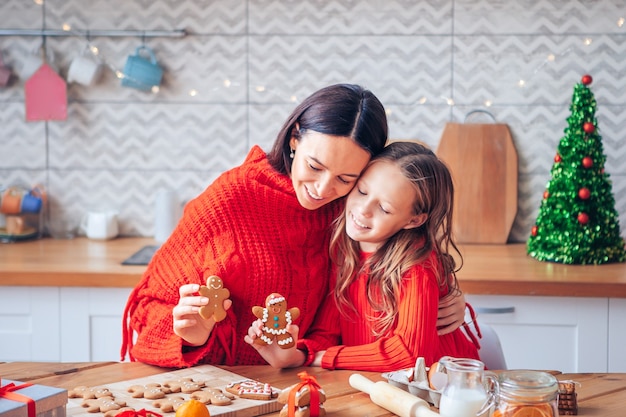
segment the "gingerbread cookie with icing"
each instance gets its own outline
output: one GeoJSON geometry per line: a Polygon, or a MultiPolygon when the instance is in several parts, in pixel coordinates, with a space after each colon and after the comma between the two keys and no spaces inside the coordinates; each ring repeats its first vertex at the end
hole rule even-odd
{"type": "Polygon", "coordinates": [[[269,400],[278,396],[279,392],[273,389],[270,384],[250,379],[248,379],[230,383],[226,386],[225,391],[243,398],[257,400],[269,400]]]}
{"type": "Polygon", "coordinates": [[[227,313],[223,306],[224,300],[229,299],[230,293],[228,289],[223,287],[223,283],[220,277],[212,275],[207,278],[206,283],[207,284],[200,287],[199,292],[201,295],[206,297],[210,300],[207,305],[201,307],[199,311],[200,316],[207,320],[212,316],[217,323],[227,317],[227,313]]]}
{"type": "Polygon", "coordinates": [[[275,339],[280,348],[286,349],[295,346],[296,342],[292,336],[285,328],[300,316],[300,311],[298,307],[287,308],[287,303],[284,297],[280,294],[276,293],[272,293],[265,299],[265,307],[255,306],[252,309],[253,314],[263,322],[262,334],[259,338],[255,339],[255,343],[267,345],[272,344],[275,339]]]}

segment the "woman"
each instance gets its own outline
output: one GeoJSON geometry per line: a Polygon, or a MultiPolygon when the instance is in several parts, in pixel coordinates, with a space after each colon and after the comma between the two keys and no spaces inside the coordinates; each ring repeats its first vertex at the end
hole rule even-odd
{"type": "MultiPolygon", "coordinates": [[[[306,332],[328,290],[330,224],[343,208],[343,197],[348,194],[370,159],[384,148],[388,131],[385,111],[379,100],[369,91],[355,85],[339,84],[320,89],[298,105],[281,128],[274,146],[267,155],[257,146],[253,147],[243,164],[224,173],[201,194],[187,205],[182,218],[170,237],[155,254],[144,275],[131,294],[124,313],[122,361],[128,352],[131,359],[166,367],[183,367],[203,363],[234,365],[265,364],[264,360],[243,340],[249,326],[252,306],[261,305],[268,294],[278,292],[302,311],[298,323],[302,332],[306,332]],[[209,300],[196,293],[211,275],[219,276],[231,298],[223,303],[228,316],[217,324],[213,318],[203,319],[197,313],[209,300]]],[[[444,319],[456,327],[461,320],[465,302],[457,298],[443,315],[454,314],[444,319]]]]}

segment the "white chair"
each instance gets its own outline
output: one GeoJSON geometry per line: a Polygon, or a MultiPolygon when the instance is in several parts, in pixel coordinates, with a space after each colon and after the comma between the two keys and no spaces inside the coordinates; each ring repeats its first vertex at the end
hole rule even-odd
{"type": "Polygon", "coordinates": [[[481,347],[479,350],[479,356],[484,364],[485,363],[486,368],[490,370],[506,370],[507,368],[506,362],[503,350],[498,336],[494,329],[488,324],[478,320],[478,325],[481,331],[482,337],[479,341],[481,347]]]}

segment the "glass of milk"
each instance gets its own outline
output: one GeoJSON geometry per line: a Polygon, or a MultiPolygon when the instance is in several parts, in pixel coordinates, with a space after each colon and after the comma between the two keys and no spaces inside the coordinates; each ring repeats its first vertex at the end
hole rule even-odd
{"type": "Polygon", "coordinates": [[[442,417],[474,417],[488,414],[488,410],[491,405],[490,395],[491,387],[497,392],[498,381],[496,374],[484,371],[484,363],[478,360],[463,358],[444,357],[439,362],[445,366],[448,377],[448,381],[442,392],[439,408],[439,412],[442,417]]]}

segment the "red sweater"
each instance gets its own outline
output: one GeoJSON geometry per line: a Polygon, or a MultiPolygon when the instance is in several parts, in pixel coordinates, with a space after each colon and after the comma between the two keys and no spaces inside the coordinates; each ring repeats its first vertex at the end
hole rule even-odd
{"type": "Polygon", "coordinates": [[[340,313],[333,298],[327,298],[309,334],[299,341],[299,347],[309,350],[309,361],[317,351],[327,350],[322,359],[322,367],[330,369],[348,369],[380,372],[384,372],[413,367],[418,357],[425,357],[426,367],[446,355],[457,357],[479,359],[477,346],[467,338],[460,328],[444,336],[438,336],[436,327],[439,298],[447,294],[447,290],[440,291],[432,265],[436,260],[434,252],[427,261],[407,272],[402,283],[398,306],[397,320],[391,332],[385,336],[377,338],[372,334],[370,322],[367,317],[376,316],[366,298],[367,274],[361,274],[349,287],[349,298],[356,308],[358,316],[353,313],[348,318],[340,313]]]}
{"type": "Polygon", "coordinates": [[[328,252],[331,221],[338,215],[343,200],[333,202],[317,210],[307,210],[299,204],[290,178],[275,171],[269,164],[263,151],[255,145],[242,165],[224,173],[201,194],[187,205],[182,218],[170,237],[155,254],[142,278],[129,297],[124,315],[124,338],[121,355],[123,361],[128,351],[131,359],[165,367],[185,367],[200,363],[235,365],[266,364],[260,355],[242,339],[256,317],[252,313],[252,306],[263,306],[267,295],[276,291],[286,297],[288,307],[299,307],[302,315],[295,321],[305,333],[311,325],[317,310],[328,290],[330,263],[328,252]],[[179,301],[179,286],[188,283],[205,284],[203,277],[210,275],[220,275],[233,303],[226,319],[216,324],[206,344],[196,348],[183,347],[182,339],[173,333],[172,309],[179,301]]]}

